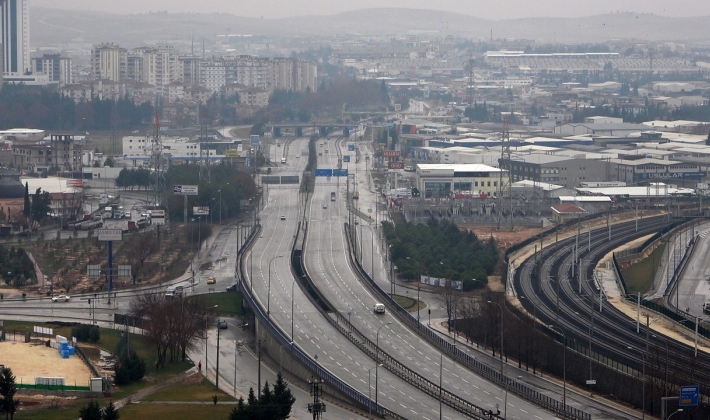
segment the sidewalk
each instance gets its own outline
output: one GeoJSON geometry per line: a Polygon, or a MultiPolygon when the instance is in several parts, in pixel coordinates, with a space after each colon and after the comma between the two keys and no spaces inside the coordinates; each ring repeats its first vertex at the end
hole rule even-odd
{"type": "Polygon", "coordinates": [[[114,404],[116,409],[119,409],[128,404],[134,401],[141,401],[141,399],[158,391],[182,380],[198,372],[197,368],[194,367],[183,372],[164,382],[150,386],[134,394],[117,401],[114,404]]]}

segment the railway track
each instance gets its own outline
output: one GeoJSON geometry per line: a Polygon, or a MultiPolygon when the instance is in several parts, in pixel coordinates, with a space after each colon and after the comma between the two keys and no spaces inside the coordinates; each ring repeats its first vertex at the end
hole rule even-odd
{"type": "Polygon", "coordinates": [[[694,357],[692,347],[663,336],[642,324],[636,333],[636,322],[604,300],[601,304],[601,312],[596,298],[599,293],[598,286],[593,280],[595,266],[607,253],[634,239],[656,232],[665,225],[664,215],[640,220],[637,229],[634,221],[614,225],[610,240],[606,227],[592,230],[590,239],[584,233],[579,248],[579,263],[574,276],[571,275],[574,256],[572,250],[575,244],[575,237],[566,238],[539,251],[537,256],[529,258],[521,264],[514,277],[514,286],[517,293],[526,297],[520,301],[525,308],[546,324],[553,324],[564,330],[568,342],[588,343],[592,319],[591,310],[594,318],[591,353],[602,355],[638,371],[642,371],[647,341],[650,349],[657,348],[664,357],[661,362],[667,365],[669,377],[675,378],[675,385],[695,383],[701,379],[710,377],[710,356],[702,352],[694,357]],[[539,270],[539,276],[532,275],[535,270],[539,270]]]}

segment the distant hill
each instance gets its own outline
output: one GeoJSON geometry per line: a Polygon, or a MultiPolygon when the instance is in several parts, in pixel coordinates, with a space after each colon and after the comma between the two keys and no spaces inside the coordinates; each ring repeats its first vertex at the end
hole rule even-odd
{"type": "Polygon", "coordinates": [[[129,47],[158,42],[189,42],[193,35],[197,41],[205,37],[208,42],[220,34],[260,34],[270,36],[292,35],[296,36],[346,34],[377,35],[403,34],[409,31],[441,31],[446,35],[460,36],[476,40],[489,38],[492,30],[494,38],[521,38],[547,42],[554,41],[566,43],[599,42],[616,39],[661,40],[684,42],[710,42],[710,17],[691,17],[673,18],[647,14],[621,13],[575,18],[531,18],[508,20],[489,20],[462,14],[441,11],[397,8],[366,9],[325,16],[307,16],[278,19],[251,18],[226,14],[180,14],[155,13],[131,15],[111,14],[91,11],[67,10],[34,7],[30,13],[32,45],[59,45],[71,41],[94,43],[110,41],[129,47]]]}

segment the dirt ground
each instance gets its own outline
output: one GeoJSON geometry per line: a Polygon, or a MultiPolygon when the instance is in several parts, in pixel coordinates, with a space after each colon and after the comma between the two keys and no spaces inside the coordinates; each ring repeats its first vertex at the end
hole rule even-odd
{"type": "Polygon", "coordinates": [[[0,363],[12,369],[17,383],[34,384],[36,376],[57,377],[65,377],[65,385],[88,386],[91,375],[90,370],[77,355],[72,356],[67,359],[61,357],[57,349],[47,347],[42,343],[23,343],[11,341],[0,342],[0,363]]]}
{"type": "Polygon", "coordinates": [[[503,227],[499,230],[493,226],[473,226],[461,225],[461,228],[474,232],[480,240],[487,240],[491,235],[494,237],[499,248],[504,251],[512,246],[540,233],[552,228],[552,226],[544,228],[533,228],[517,227],[511,231],[509,226],[503,227]]]}

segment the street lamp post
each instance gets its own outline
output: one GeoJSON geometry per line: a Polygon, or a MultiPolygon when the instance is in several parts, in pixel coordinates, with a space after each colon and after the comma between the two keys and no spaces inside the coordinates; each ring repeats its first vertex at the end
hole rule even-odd
{"type": "Polygon", "coordinates": [[[376,372],[375,379],[375,403],[377,406],[378,400],[378,367],[380,363],[379,360],[379,335],[380,329],[381,329],[386,326],[392,324],[392,322],[387,322],[379,327],[377,330],[376,335],[376,359],[375,374],[376,372]]]}
{"type": "Polygon", "coordinates": [[[703,317],[705,318],[696,317],[695,330],[694,351],[694,356],[697,357],[698,353],[698,329],[700,322],[706,321],[706,320],[710,318],[710,317],[703,317]]]}
{"type": "Polygon", "coordinates": [[[684,410],[681,408],[680,408],[675,411],[675,412],[668,416],[666,420],[670,420],[672,419],[670,418],[679,413],[682,413],[684,410]]]}
{"type": "Polygon", "coordinates": [[[267,303],[267,317],[271,316],[270,315],[270,293],[271,273],[271,266],[273,261],[278,258],[283,257],[280,255],[276,256],[275,256],[270,260],[269,264],[268,273],[268,282],[267,303]]]}
{"type": "Polygon", "coordinates": [[[292,346],[295,341],[294,334],[294,299],[295,301],[294,293],[294,289],[296,280],[295,279],[292,281],[291,296],[292,301],[291,308],[291,338],[292,346]]]}
{"type": "Polygon", "coordinates": [[[668,397],[668,375],[669,353],[669,348],[668,343],[666,339],[662,337],[654,335],[652,335],[653,338],[657,338],[662,340],[664,342],[666,349],[665,371],[664,393],[665,397],[668,397]]]}
{"type": "Polygon", "coordinates": [[[217,337],[217,351],[216,364],[215,377],[216,381],[215,386],[216,384],[216,389],[219,389],[219,355],[220,354],[219,350],[220,344],[220,333],[221,329],[219,324],[219,320],[218,319],[217,332],[218,332],[217,337]]]}
{"type": "Polygon", "coordinates": [[[369,416],[371,419],[372,415],[372,409],[371,388],[371,373],[373,369],[376,369],[376,367],[371,367],[373,368],[368,369],[368,395],[369,403],[368,401],[369,411],[369,416]]]}
{"type": "Polygon", "coordinates": [[[560,328],[553,325],[549,325],[550,329],[561,334],[563,338],[563,345],[564,349],[563,354],[563,410],[566,416],[566,354],[567,350],[566,341],[566,335],[564,331],[560,328]]]}
{"type": "Polygon", "coordinates": [[[643,362],[642,363],[642,420],[645,419],[645,369],[647,353],[635,348],[627,345],[627,349],[636,351],[642,358],[643,362]]]}
{"type": "Polygon", "coordinates": [[[218,190],[219,196],[219,223],[221,226],[222,220],[222,200],[221,189],[218,190]]]}
{"type": "Polygon", "coordinates": [[[503,307],[499,304],[495,302],[489,300],[487,303],[497,305],[500,310],[501,315],[500,332],[500,340],[501,344],[500,353],[500,372],[502,376],[504,372],[504,364],[503,360],[504,344],[503,331],[504,329],[503,324],[504,320],[503,307]]]}

